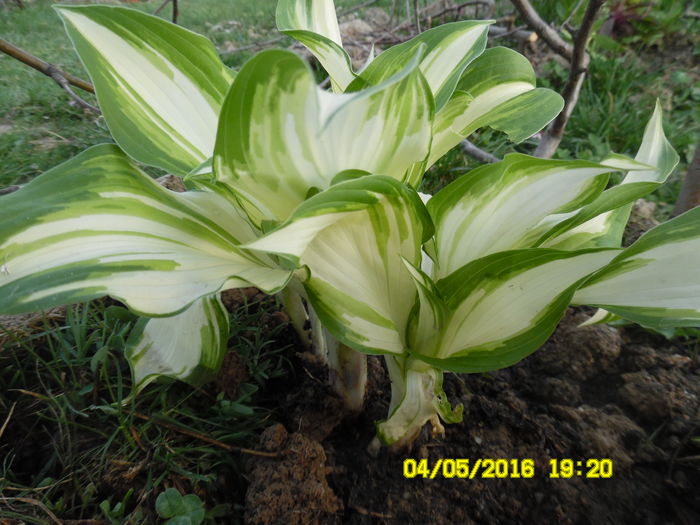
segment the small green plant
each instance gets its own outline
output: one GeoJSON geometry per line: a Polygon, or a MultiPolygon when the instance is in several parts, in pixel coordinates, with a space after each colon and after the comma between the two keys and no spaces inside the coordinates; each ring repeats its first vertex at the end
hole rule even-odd
{"type": "Polygon", "coordinates": [[[278,29],[306,45],[329,74],[332,91],[321,89],[307,63],[287,50],[259,52],[236,73],[223,65],[208,40],[159,19],[126,9],[106,6],[59,7],[65,26],[93,81],[104,117],[118,145],[98,145],[48,172],[15,193],[0,198],[0,252],[6,263],[0,279],[0,312],[17,313],[111,295],[141,317],[125,345],[137,391],[163,375],[199,384],[219,368],[227,347],[229,320],[219,294],[224,289],[253,285],[268,293],[279,293],[301,338],[328,361],[334,386],[351,408],[361,409],[366,375],[365,353],[384,355],[393,386],[389,417],[377,426],[380,442],[397,448],[411,443],[426,422],[442,433],[442,422],[460,421],[463,407],[452,408],[442,389],[443,371],[482,372],[510,366],[536,350],[548,338],[569,304],[593,305],[647,326],[683,326],[700,322],[700,264],[700,210],[691,211],[652,230],[625,251],[619,245],[632,202],[663,184],[679,159],[663,134],[659,105],[648,123],[636,159],[614,154],[599,162],[544,160],[517,154],[463,175],[431,197],[417,192],[425,171],[475,129],[489,126],[520,142],[541,129],[562,109],[562,99],[550,90],[535,87],[534,70],[523,56],[504,48],[485,49],[489,21],[458,22],[439,26],[371,58],[361,71],[354,71],[342,44],[332,0],[280,0],[277,12],[278,29]],[[133,160],[182,176],[190,191],[178,195],[157,185],[133,160]],[[623,172],[622,182],[607,188],[613,171],[623,172]]]}
{"type": "Polygon", "coordinates": [[[156,511],[161,518],[167,519],[164,525],[199,525],[204,521],[206,513],[203,503],[197,495],[191,494],[181,495],[179,491],[173,488],[168,488],[159,495],[156,500],[156,511]]]}

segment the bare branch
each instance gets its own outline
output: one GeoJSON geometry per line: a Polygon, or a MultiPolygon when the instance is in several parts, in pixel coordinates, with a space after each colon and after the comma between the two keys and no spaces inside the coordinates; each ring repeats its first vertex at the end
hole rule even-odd
{"type": "Polygon", "coordinates": [[[208,436],[188,429],[156,417],[152,417],[139,412],[132,412],[133,416],[144,421],[150,422],[173,431],[199,440],[213,445],[221,449],[233,452],[264,457],[279,457],[286,454],[283,452],[268,452],[251,449],[228,444],[215,439],[208,436]]]}
{"type": "Polygon", "coordinates": [[[352,7],[340,10],[337,12],[337,16],[340,17],[345,16],[349,14],[364,8],[375,4],[380,0],[367,0],[367,1],[352,7]]]}
{"type": "Polygon", "coordinates": [[[172,6],[173,4],[172,11],[172,23],[177,24],[179,13],[179,11],[178,0],[172,0],[172,6]]]}
{"type": "Polygon", "coordinates": [[[512,2],[521,15],[527,22],[537,33],[541,39],[547,43],[549,47],[569,61],[572,59],[573,51],[573,46],[564,40],[559,33],[545,22],[530,4],[529,0],[512,0],[512,2]]]}
{"type": "Polygon", "coordinates": [[[0,38],[0,51],[5,53],[37,70],[46,75],[51,76],[48,69],[52,68],[60,73],[70,84],[83,90],[94,94],[94,87],[88,82],[63,71],[56,67],[42,60],[0,38]]]}
{"type": "Polygon", "coordinates": [[[528,31],[521,28],[510,29],[500,26],[491,25],[489,28],[489,36],[496,38],[502,38],[504,37],[514,39],[519,41],[532,43],[538,40],[538,36],[536,32],[528,31]]]}
{"type": "MultiPolygon", "coordinates": [[[[542,139],[535,152],[535,156],[543,158],[551,158],[561,141],[568,121],[577,103],[590,60],[586,50],[594,22],[605,0],[589,0],[581,25],[575,36],[573,47],[569,56],[570,66],[569,78],[562,94],[565,102],[562,112],[557,116],[544,133],[542,139]]],[[[529,4],[528,0],[513,0],[516,7],[520,4],[529,8],[530,15],[535,14],[541,23],[545,25],[529,4]]],[[[549,42],[538,29],[538,34],[551,46],[550,40],[549,42]]],[[[550,30],[554,31],[551,27],[547,26],[550,30]]],[[[554,51],[559,51],[553,47],[554,51]]]]}
{"type": "Polygon", "coordinates": [[[156,15],[158,15],[167,4],[170,3],[171,0],[164,0],[160,5],[154,12],[153,14],[156,15]]]}
{"type": "Polygon", "coordinates": [[[50,76],[78,105],[97,114],[101,113],[100,109],[90,104],[77,95],[72,89],[68,81],[61,73],[58,69],[53,66],[50,66],[48,76],[50,76]]]}
{"type": "Polygon", "coordinates": [[[12,193],[20,189],[20,185],[14,185],[3,188],[0,188],[0,196],[12,193]]]}
{"type": "MultiPolygon", "coordinates": [[[[472,0],[453,6],[447,7],[436,13],[432,14],[430,13],[422,15],[419,20],[423,22],[427,22],[431,19],[434,19],[455,11],[458,13],[467,6],[473,6],[482,5],[491,6],[491,2],[484,0],[472,0]]],[[[411,21],[410,18],[405,22],[393,27],[391,31],[403,30],[415,25],[415,21],[411,21]]],[[[418,11],[424,13],[430,10],[431,5],[429,5],[418,11]]]]}
{"type": "Polygon", "coordinates": [[[418,0],[413,0],[413,5],[415,24],[415,29],[417,34],[421,34],[421,27],[419,11],[418,4],[418,0]]]}
{"type": "Polygon", "coordinates": [[[90,104],[77,95],[70,86],[72,85],[90,93],[94,93],[94,87],[90,83],[63,71],[56,66],[46,62],[0,38],[0,51],[1,51],[31,67],[51,78],[77,103],[82,107],[99,114],[100,110],[96,107],[90,104]]]}
{"type": "Polygon", "coordinates": [[[228,55],[242,51],[254,49],[260,49],[271,46],[283,41],[286,37],[286,35],[283,35],[270,39],[252,43],[244,46],[236,47],[235,49],[224,51],[219,51],[219,54],[223,56],[228,55]]]}
{"type": "Polygon", "coordinates": [[[671,216],[676,216],[697,206],[700,206],[700,142],[696,147],[694,157],[688,168],[684,181],[671,216]]]}
{"type": "Polygon", "coordinates": [[[492,163],[499,162],[501,159],[485,151],[478,147],[468,140],[464,139],[461,143],[461,145],[463,152],[481,162],[488,163],[492,163]]]}

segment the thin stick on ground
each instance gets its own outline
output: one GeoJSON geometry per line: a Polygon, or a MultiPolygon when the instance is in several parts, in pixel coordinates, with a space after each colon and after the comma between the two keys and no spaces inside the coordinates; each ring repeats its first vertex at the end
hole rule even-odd
{"type": "Polygon", "coordinates": [[[0,501],[10,505],[14,502],[21,502],[33,505],[38,507],[46,513],[50,517],[51,521],[59,525],[62,525],[62,521],[43,503],[37,499],[24,497],[0,497],[0,501]]]}
{"type": "Polygon", "coordinates": [[[552,49],[570,62],[569,78],[562,94],[565,102],[563,110],[554,120],[543,134],[542,138],[535,152],[535,156],[542,158],[551,158],[562,139],[568,121],[577,103],[590,60],[586,50],[594,22],[605,0],[589,0],[581,25],[575,35],[573,46],[565,42],[557,32],[543,20],[530,4],[528,0],[511,0],[519,12],[538,34],[552,49]]]}
{"type": "Polygon", "coordinates": [[[61,69],[54,65],[44,61],[4,40],[0,38],[0,50],[6,54],[33,68],[51,78],[77,103],[82,107],[99,114],[100,110],[96,107],[90,104],[77,95],[70,86],[74,86],[83,90],[95,94],[94,87],[90,83],[61,70],[61,69]]]}
{"type": "Polygon", "coordinates": [[[243,447],[234,446],[215,439],[210,437],[190,430],[160,419],[148,416],[139,412],[133,412],[134,417],[145,421],[149,421],[155,424],[174,431],[213,445],[219,448],[232,452],[236,452],[251,455],[266,457],[279,457],[282,453],[260,451],[243,447]]]}
{"type": "Polygon", "coordinates": [[[17,402],[14,402],[10,409],[8,414],[3,424],[0,428],[0,438],[1,438],[12,416],[16,406],[17,402]]]}

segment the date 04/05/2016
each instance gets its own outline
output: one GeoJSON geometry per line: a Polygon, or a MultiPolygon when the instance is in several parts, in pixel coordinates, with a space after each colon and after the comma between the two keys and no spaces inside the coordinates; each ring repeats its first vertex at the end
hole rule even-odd
{"type": "MultiPolygon", "coordinates": [[[[519,459],[503,459],[479,458],[472,460],[465,458],[445,458],[437,459],[432,463],[427,459],[406,458],[403,462],[403,475],[407,478],[420,478],[435,479],[436,477],[466,479],[483,478],[533,478],[536,474],[535,461],[529,458],[519,459]]],[[[551,459],[544,474],[551,478],[611,478],[613,474],[613,460],[608,458],[573,459],[567,458],[551,459]]]]}

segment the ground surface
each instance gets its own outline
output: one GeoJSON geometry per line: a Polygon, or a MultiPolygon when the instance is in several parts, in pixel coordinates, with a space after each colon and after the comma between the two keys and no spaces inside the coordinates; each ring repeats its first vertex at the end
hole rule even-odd
{"type": "Polygon", "coordinates": [[[609,327],[575,328],[587,315],[571,309],[551,340],[538,352],[512,368],[483,375],[446,375],[445,389],[452,401],[465,404],[464,422],[448,426],[445,438],[431,439],[425,430],[411,452],[372,458],[365,450],[373,435],[372,421],[384,417],[389,401],[389,385],[379,359],[370,359],[370,391],[365,415],[339,421],[337,404],[330,401],[322,383],[323,371],[306,361],[302,384],[284,399],[285,426],[270,427],[260,440],[265,450],[292,451],[281,459],[256,458],[247,464],[251,482],[246,499],[246,515],[251,523],[601,523],[647,524],[700,522],[700,463],[686,458],[696,453],[688,439],[700,433],[700,358],[637,328],[618,331],[609,327]],[[470,458],[472,466],[480,458],[533,459],[536,474],[530,479],[483,479],[484,469],[472,479],[404,478],[402,463],[406,457],[427,459],[430,466],[445,458],[470,458]],[[583,460],[582,476],[555,479],[550,477],[552,458],[583,460]],[[610,458],[614,465],[611,479],[587,478],[586,459],[610,458]],[[335,425],[318,426],[317,421],[333,421],[335,425]]]}

